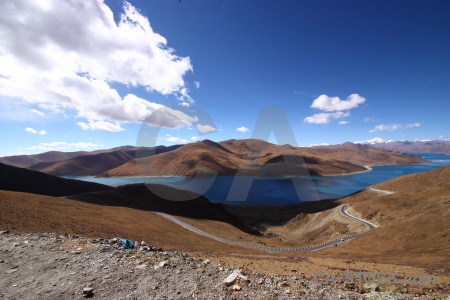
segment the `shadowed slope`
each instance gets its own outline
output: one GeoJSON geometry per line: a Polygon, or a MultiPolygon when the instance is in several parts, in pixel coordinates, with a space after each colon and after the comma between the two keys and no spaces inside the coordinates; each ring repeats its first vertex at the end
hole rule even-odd
{"type": "Polygon", "coordinates": [[[111,187],[105,185],[75,180],[61,178],[36,171],[15,167],[3,164],[0,163],[0,190],[4,190],[17,191],[31,193],[54,196],[64,196],[96,191],[111,189],[111,187]]]}

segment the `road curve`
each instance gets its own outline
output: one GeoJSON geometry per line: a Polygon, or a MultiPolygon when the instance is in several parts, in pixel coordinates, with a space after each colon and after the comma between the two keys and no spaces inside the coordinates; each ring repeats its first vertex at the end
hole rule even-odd
{"type": "Polygon", "coordinates": [[[372,186],[370,186],[370,189],[373,191],[382,193],[387,194],[385,195],[395,194],[395,192],[386,190],[383,190],[377,189],[372,186]]]}
{"type": "MultiPolygon", "coordinates": [[[[331,240],[315,245],[308,246],[304,247],[294,248],[277,248],[265,247],[243,243],[226,239],[210,234],[182,221],[171,215],[165,213],[159,212],[152,212],[171,221],[194,233],[201,235],[220,242],[228,244],[242,247],[250,249],[262,251],[270,253],[293,252],[306,252],[315,251],[333,246],[356,238],[362,235],[362,233],[358,234],[354,234],[345,236],[338,239],[331,240]]],[[[363,223],[368,226],[370,230],[371,230],[377,227],[376,225],[362,219],[356,217],[346,212],[347,204],[343,204],[340,209],[340,212],[345,216],[363,223]]]]}

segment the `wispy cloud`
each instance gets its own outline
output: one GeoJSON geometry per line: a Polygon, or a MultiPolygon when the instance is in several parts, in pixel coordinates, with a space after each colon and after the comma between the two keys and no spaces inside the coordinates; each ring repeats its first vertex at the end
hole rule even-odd
{"type": "Polygon", "coordinates": [[[30,109],[30,111],[40,116],[44,116],[44,113],[36,109],[30,109]]]}
{"type": "Polygon", "coordinates": [[[378,125],[373,129],[369,130],[369,133],[372,133],[382,131],[389,131],[389,132],[398,130],[412,128],[416,127],[420,127],[422,125],[419,123],[411,123],[413,124],[408,124],[404,126],[399,124],[383,125],[385,124],[378,125]]]}
{"type": "Polygon", "coordinates": [[[249,131],[249,129],[243,126],[242,127],[236,128],[236,130],[242,133],[245,133],[249,131]]]}
{"type": "Polygon", "coordinates": [[[92,143],[80,142],[76,143],[58,142],[51,142],[49,143],[40,143],[39,145],[31,146],[32,147],[18,148],[21,150],[28,150],[49,151],[62,151],[62,150],[66,151],[70,150],[74,151],[81,150],[85,150],[97,148],[103,146],[98,144],[92,143]]]}
{"type": "Polygon", "coordinates": [[[371,122],[380,121],[378,120],[373,118],[367,117],[365,119],[364,117],[364,122],[371,122]]]}
{"type": "Polygon", "coordinates": [[[40,130],[40,131],[34,129],[30,127],[26,127],[28,128],[25,128],[25,131],[32,134],[35,134],[44,135],[48,133],[44,130],[40,130]]]}
{"type": "Polygon", "coordinates": [[[77,122],[77,126],[78,125],[84,130],[101,130],[113,132],[119,132],[124,130],[118,122],[113,123],[105,121],[94,121],[90,120],[88,124],[87,124],[83,122],[77,122]]]}
{"type": "Polygon", "coordinates": [[[350,116],[350,112],[344,112],[338,111],[340,112],[328,113],[320,113],[309,116],[304,119],[304,122],[308,123],[317,124],[327,124],[329,123],[331,119],[337,119],[350,116]]]}
{"type": "Polygon", "coordinates": [[[181,144],[185,144],[189,142],[187,139],[185,139],[177,137],[171,136],[170,134],[166,134],[166,137],[164,138],[159,138],[157,139],[164,140],[165,140],[172,143],[181,144]]]}
{"type": "Polygon", "coordinates": [[[339,121],[338,124],[341,125],[345,125],[349,123],[349,121],[339,121]]]}

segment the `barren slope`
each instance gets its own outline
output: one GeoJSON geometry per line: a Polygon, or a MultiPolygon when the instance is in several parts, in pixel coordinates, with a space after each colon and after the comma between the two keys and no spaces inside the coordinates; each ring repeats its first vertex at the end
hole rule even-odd
{"type": "Polygon", "coordinates": [[[228,141],[220,143],[205,140],[200,142],[188,144],[173,151],[146,158],[136,159],[100,175],[101,176],[143,176],[147,175],[158,176],[172,175],[191,176],[198,174],[206,175],[210,172],[220,175],[235,175],[239,169],[239,175],[270,176],[298,176],[312,174],[338,174],[365,170],[364,167],[350,163],[328,158],[323,158],[311,155],[305,157],[299,149],[287,145],[279,146],[257,140],[244,140],[238,141],[231,146],[228,141]],[[305,168],[305,162],[308,169],[305,168]]]}
{"type": "Polygon", "coordinates": [[[57,176],[84,176],[95,175],[119,166],[135,158],[121,150],[109,152],[91,155],[86,155],[78,156],[65,160],[54,162],[43,162],[30,166],[29,169],[38,171],[57,176]]]}

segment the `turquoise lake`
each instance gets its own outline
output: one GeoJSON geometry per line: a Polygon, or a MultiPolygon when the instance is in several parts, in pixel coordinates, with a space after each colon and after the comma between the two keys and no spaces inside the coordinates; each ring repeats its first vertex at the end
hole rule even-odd
{"type": "Polygon", "coordinates": [[[337,198],[351,194],[367,187],[399,176],[427,171],[446,165],[450,165],[450,156],[445,154],[427,153],[415,153],[430,163],[406,165],[374,166],[371,171],[349,175],[333,176],[292,177],[274,178],[264,178],[221,176],[214,178],[197,178],[193,179],[179,176],[167,177],[120,177],[96,178],[91,176],[71,177],[65,177],[81,180],[100,183],[113,186],[142,183],[156,183],[196,192],[205,196],[209,201],[241,205],[276,205],[337,198]]]}

